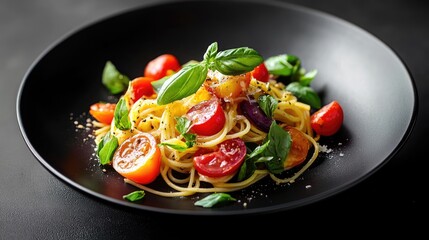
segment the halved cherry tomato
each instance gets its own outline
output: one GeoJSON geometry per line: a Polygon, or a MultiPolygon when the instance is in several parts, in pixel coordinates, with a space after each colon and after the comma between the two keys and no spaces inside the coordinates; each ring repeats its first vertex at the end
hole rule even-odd
{"type": "Polygon", "coordinates": [[[217,97],[222,98],[235,98],[244,95],[249,86],[251,78],[251,73],[249,72],[243,74],[237,75],[224,75],[217,71],[208,71],[208,79],[205,81],[204,86],[214,93],[217,97]]]}
{"type": "Polygon", "coordinates": [[[340,128],[342,124],[344,116],[343,110],[341,106],[338,102],[334,100],[330,103],[324,106],[312,114],[310,119],[311,123],[311,126],[316,133],[322,136],[330,136],[336,133],[340,128]]]}
{"type": "Polygon", "coordinates": [[[117,149],[114,154],[112,162],[113,168],[122,176],[140,184],[148,184],[154,181],[160,173],[161,157],[160,150],[154,137],[150,133],[141,132],[125,140],[117,149]]]}
{"type": "Polygon", "coordinates": [[[169,74],[179,71],[181,68],[181,66],[178,60],[174,55],[170,54],[162,54],[149,62],[146,66],[144,72],[144,76],[147,77],[153,78],[155,80],[161,79],[169,74]]]}
{"type": "Polygon", "coordinates": [[[130,81],[130,96],[131,100],[134,104],[137,100],[144,96],[149,97],[156,93],[155,92],[151,84],[151,82],[155,80],[154,79],[149,77],[138,77],[130,81]]]}
{"type": "Polygon", "coordinates": [[[286,170],[297,166],[304,162],[306,160],[308,152],[310,147],[310,143],[308,140],[301,131],[295,128],[290,126],[285,126],[284,129],[289,132],[290,135],[292,140],[291,146],[288,154],[284,163],[284,166],[286,170]]]}
{"type": "Polygon", "coordinates": [[[268,82],[269,80],[269,73],[264,63],[261,63],[261,64],[257,66],[251,71],[252,77],[260,81],[264,82],[268,82]]]}
{"type": "Polygon", "coordinates": [[[189,109],[187,113],[187,117],[192,123],[191,127],[191,131],[199,135],[207,136],[215,134],[219,132],[225,126],[226,118],[220,102],[218,99],[211,99],[209,100],[203,101],[189,109]]]}
{"type": "Polygon", "coordinates": [[[99,102],[91,105],[90,108],[89,112],[91,116],[92,116],[98,121],[102,123],[108,124],[112,124],[111,123],[114,117],[114,112],[116,107],[116,103],[109,103],[99,102]]]}
{"type": "Polygon", "coordinates": [[[243,162],[246,154],[246,148],[245,144],[243,140],[239,138],[234,138],[226,140],[218,145],[216,149],[212,151],[203,148],[198,150],[197,151],[194,156],[194,165],[199,174],[209,177],[215,178],[224,177],[235,173],[239,168],[243,162]]]}

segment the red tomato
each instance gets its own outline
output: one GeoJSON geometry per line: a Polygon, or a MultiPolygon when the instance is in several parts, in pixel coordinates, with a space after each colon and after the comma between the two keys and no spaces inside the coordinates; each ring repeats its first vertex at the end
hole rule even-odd
{"type": "Polygon", "coordinates": [[[149,77],[137,77],[130,82],[130,89],[131,93],[130,97],[133,103],[137,101],[139,99],[144,96],[149,97],[156,93],[155,92],[151,84],[151,82],[155,80],[154,79],[149,77]]]}
{"type": "Polygon", "coordinates": [[[208,79],[205,81],[204,85],[209,91],[214,93],[217,97],[222,98],[235,98],[244,95],[250,83],[251,78],[251,74],[250,72],[238,75],[224,75],[217,71],[209,71],[208,75],[208,79]]]}
{"type": "Polygon", "coordinates": [[[187,115],[188,119],[192,122],[191,131],[199,135],[207,136],[216,134],[224,127],[226,120],[225,115],[219,100],[217,99],[212,99],[203,101],[194,106],[188,110],[187,115]]]}
{"type": "Polygon", "coordinates": [[[215,150],[209,153],[210,150],[204,149],[200,149],[195,153],[194,158],[194,165],[199,174],[209,177],[213,177],[215,178],[227,176],[236,172],[239,168],[243,162],[246,154],[246,148],[245,144],[243,140],[239,138],[235,138],[233,139],[229,139],[219,144],[215,150]]]}
{"type": "Polygon", "coordinates": [[[294,127],[288,126],[284,128],[284,129],[289,132],[290,135],[292,140],[291,146],[288,154],[284,163],[284,166],[286,170],[287,170],[299,165],[305,161],[310,147],[310,143],[306,137],[305,138],[304,133],[294,127]]]}
{"type": "Polygon", "coordinates": [[[160,173],[161,157],[160,150],[155,139],[151,134],[142,132],[135,135],[125,140],[117,149],[113,157],[113,168],[122,176],[140,184],[148,184],[154,181],[160,173]]]}
{"type": "Polygon", "coordinates": [[[261,63],[261,64],[254,68],[255,69],[251,71],[252,76],[256,79],[263,82],[268,82],[269,80],[269,73],[264,63],[261,63]]]}
{"type": "Polygon", "coordinates": [[[156,80],[160,79],[172,73],[172,72],[176,72],[180,70],[181,66],[178,60],[174,55],[170,54],[163,54],[150,61],[146,66],[144,72],[144,76],[152,78],[156,80]]]}
{"type": "Polygon", "coordinates": [[[98,102],[100,103],[95,103],[90,106],[90,110],[89,111],[90,115],[94,117],[99,122],[107,124],[111,124],[112,121],[114,117],[114,112],[116,107],[116,103],[108,103],[98,102]]]}
{"type": "Polygon", "coordinates": [[[338,102],[334,100],[330,103],[324,106],[317,111],[312,114],[310,119],[311,123],[311,126],[316,133],[322,136],[330,136],[336,133],[340,128],[342,124],[344,116],[343,115],[343,110],[341,106],[338,102]]]}

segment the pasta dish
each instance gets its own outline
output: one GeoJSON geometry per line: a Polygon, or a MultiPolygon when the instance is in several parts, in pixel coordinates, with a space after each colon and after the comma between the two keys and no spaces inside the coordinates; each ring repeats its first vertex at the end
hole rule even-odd
{"type": "MultiPolygon", "coordinates": [[[[247,187],[266,177],[279,184],[292,183],[306,171],[318,157],[319,151],[318,139],[322,136],[335,134],[342,122],[342,108],[328,111],[322,106],[316,93],[311,89],[310,84],[316,74],[315,70],[308,72],[304,70],[298,57],[291,55],[283,54],[265,59],[252,48],[239,48],[222,51],[217,50],[217,43],[213,43],[208,49],[202,61],[191,61],[182,65],[170,60],[158,61],[158,67],[148,65],[143,76],[126,81],[118,102],[110,104],[111,119],[106,121],[97,115],[107,103],[98,103],[98,109],[91,107],[97,146],[97,153],[103,165],[110,165],[124,177],[124,181],[146,192],[166,197],[189,196],[198,193],[224,193],[236,191],[247,187]],[[339,116],[320,126],[321,118],[315,116],[322,108],[333,116],[339,116]],[[150,185],[156,179],[161,179],[172,189],[166,192],[154,188],[150,185]],[[158,74],[164,66],[163,74],[158,74]],[[331,132],[324,133],[329,127],[331,132]]],[[[127,78],[110,65],[119,78],[127,78]]],[[[104,113],[109,112],[105,106],[104,113]]]]}

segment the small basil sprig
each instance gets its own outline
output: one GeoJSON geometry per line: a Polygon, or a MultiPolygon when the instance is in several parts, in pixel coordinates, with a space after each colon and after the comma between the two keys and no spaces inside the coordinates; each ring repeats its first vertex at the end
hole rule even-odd
{"type": "Polygon", "coordinates": [[[197,62],[186,65],[180,70],[165,80],[158,92],[157,103],[161,105],[167,104],[194,94],[201,86],[205,80],[209,69],[214,71],[216,70],[225,75],[236,75],[248,72],[252,70],[261,63],[263,62],[263,57],[258,52],[251,48],[243,47],[222,51],[218,51],[218,47],[217,42],[213,42],[208,48],[205,53],[201,62],[197,62]]]}
{"type": "Polygon", "coordinates": [[[114,122],[116,127],[121,130],[129,130],[131,127],[131,123],[128,116],[129,112],[126,102],[122,96],[118,102],[114,112],[114,122]]]}
{"type": "Polygon", "coordinates": [[[145,194],[146,193],[142,190],[137,190],[135,191],[134,191],[125,195],[123,195],[123,199],[125,199],[131,202],[134,202],[143,198],[144,198],[145,194]]]}
{"type": "Polygon", "coordinates": [[[124,92],[128,87],[129,82],[129,78],[118,71],[111,61],[107,61],[103,70],[102,77],[102,82],[107,89],[113,94],[116,94],[124,92]]]}
{"type": "Polygon", "coordinates": [[[276,123],[274,120],[270,125],[270,129],[267,135],[263,141],[263,144],[258,146],[253,150],[247,149],[251,153],[246,154],[245,160],[244,164],[240,168],[238,175],[238,180],[241,181],[246,179],[251,176],[258,167],[257,165],[262,164],[267,168],[269,172],[274,174],[278,174],[282,173],[285,169],[284,168],[285,161],[289,153],[292,142],[290,134],[276,123]]]}
{"type": "Polygon", "coordinates": [[[214,206],[220,204],[233,201],[235,201],[237,200],[230,195],[226,193],[213,193],[199,200],[194,203],[195,206],[201,206],[205,208],[209,208],[214,206]]]}
{"type": "Polygon", "coordinates": [[[284,163],[289,152],[292,142],[290,134],[276,123],[277,122],[273,121],[270,127],[269,133],[264,140],[263,143],[269,142],[268,146],[262,154],[263,156],[268,157],[274,157],[271,160],[266,162],[266,166],[269,172],[274,174],[278,174],[284,171],[284,163]]]}
{"type": "Polygon", "coordinates": [[[317,70],[313,70],[308,72],[301,66],[301,62],[299,58],[293,55],[281,54],[282,55],[273,56],[265,60],[265,64],[270,74],[276,75],[282,77],[286,77],[289,81],[286,90],[290,91],[294,95],[302,102],[309,104],[312,108],[319,109],[321,106],[321,101],[318,95],[310,86],[310,84],[313,80],[317,74],[317,70]]]}
{"type": "Polygon", "coordinates": [[[177,124],[176,125],[176,130],[182,135],[185,140],[184,144],[174,144],[167,142],[163,142],[158,145],[163,145],[167,146],[176,150],[183,151],[194,146],[196,143],[196,134],[190,133],[189,134],[189,130],[191,126],[191,121],[188,119],[184,117],[176,117],[177,124]]]}
{"type": "Polygon", "coordinates": [[[261,95],[258,99],[258,104],[259,106],[268,117],[272,118],[274,114],[275,109],[277,108],[278,104],[277,100],[272,96],[270,95],[261,95]]]}
{"type": "Polygon", "coordinates": [[[286,88],[286,90],[290,92],[300,100],[300,101],[310,105],[312,107],[316,109],[322,108],[321,107],[321,100],[317,93],[311,87],[304,85],[299,82],[293,82],[289,84],[288,84],[286,88]]]}
{"type": "Polygon", "coordinates": [[[299,58],[293,55],[287,54],[280,54],[282,55],[278,55],[267,58],[264,62],[265,65],[269,73],[279,76],[286,76],[284,77],[293,76],[299,74],[299,71],[301,67],[301,62],[299,58]]]}
{"type": "Polygon", "coordinates": [[[106,165],[110,163],[114,153],[118,146],[118,140],[113,134],[112,136],[110,130],[103,138],[100,142],[97,147],[97,155],[99,159],[101,165],[106,165]]]}
{"type": "MultiPolygon", "coordinates": [[[[268,161],[269,161],[274,157],[270,156],[269,157],[265,156],[262,156],[262,154],[266,149],[270,143],[270,140],[267,140],[264,144],[260,145],[259,145],[252,150],[248,145],[247,147],[247,151],[248,153],[246,154],[244,163],[241,166],[237,175],[237,181],[242,181],[246,179],[252,175],[257,168],[257,164],[263,164],[268,161]]],[[[250,145],[252,143],[246,143],[250,145]]]]}

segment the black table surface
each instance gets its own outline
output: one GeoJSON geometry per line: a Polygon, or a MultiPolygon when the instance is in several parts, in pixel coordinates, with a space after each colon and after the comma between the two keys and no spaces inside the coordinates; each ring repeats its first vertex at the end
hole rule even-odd
{"type": "Polygon", "coordinates": [[[383,233],[405,233],[407,237],[418,236],[424,229],[423,223],[427,216],[425,196],[428,192],[425,163],[429,160],[426,154],[429,131],[429,103],[426,99],[429,93],[429,1],[381,1],[359,0],[354,1],[328,0],[323,1],[293,0],[286,1],[326,12],[346,20],[368,31],[383,41],[397,53],[408,67],[413,77],[418,91],[419,109],[417,121],[411,136],[395,157],[379,170],[359,184],[337,195],[310,205],[282,212],[249,216],[212,217],[208,216],[183,216],[131,210],[109,204],[77,191],[57,178],[45,169],[30,152],[21,136],[16,117],[16,99],[19,86],[25,73],[35,59],[52,43],[70,31],[104,17],[153,2],[148,0],[90,0],[46,0],[34,1],[0,0],[0,198],[0,239],[120,239],[137,238],[150,239],[168,237],[184,238],[225,237],[234,232],[242,238],[258,234],[288,237],[289,233],[307,235],[313,232],[318,236],[331,236],[368,235],[368,231],[383,233]]]}

